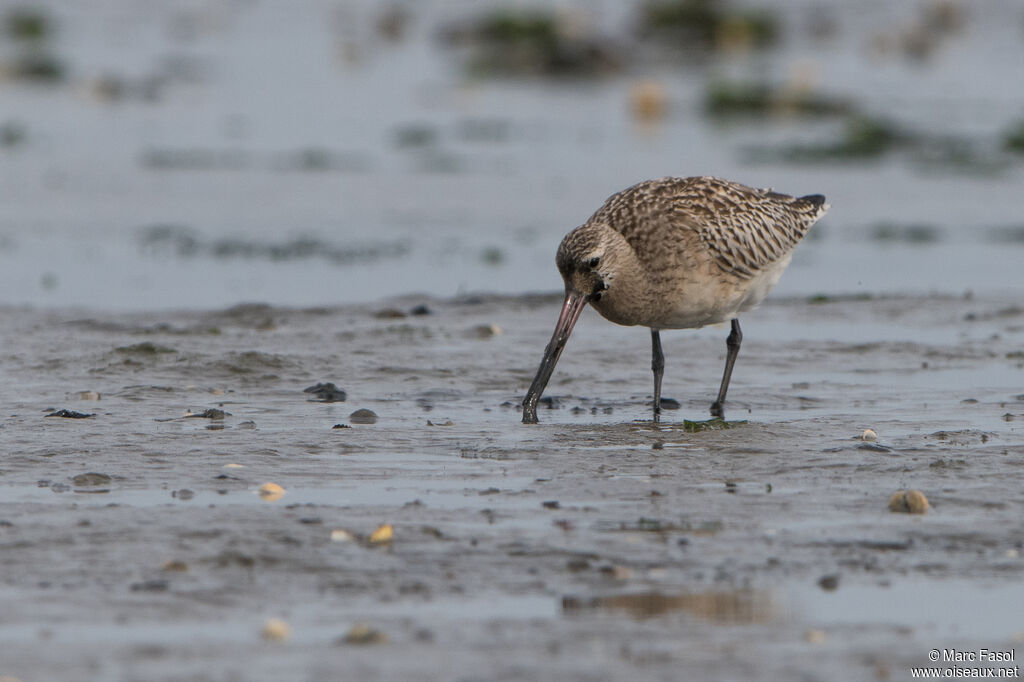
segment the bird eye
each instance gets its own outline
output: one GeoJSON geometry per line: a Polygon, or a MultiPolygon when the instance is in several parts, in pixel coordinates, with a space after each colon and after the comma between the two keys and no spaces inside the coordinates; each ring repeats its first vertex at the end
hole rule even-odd
{"type": "Polygon", "coordinates": [[[599,264],[600,260],[600,258],[595,256],[588,261],[588,267],[592,269],[596,268],[599,264]]]}

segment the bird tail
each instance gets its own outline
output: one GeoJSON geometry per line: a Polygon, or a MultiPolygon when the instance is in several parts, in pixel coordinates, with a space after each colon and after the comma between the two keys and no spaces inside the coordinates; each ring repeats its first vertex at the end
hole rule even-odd
{"type": "Polygon", "coordinates": [[[815,221],[825,214],[831,206],[826,201],[825,196],[820,194],[813,194],[800,197],[793,202],[808,213],[813,214],[815,221]]]}

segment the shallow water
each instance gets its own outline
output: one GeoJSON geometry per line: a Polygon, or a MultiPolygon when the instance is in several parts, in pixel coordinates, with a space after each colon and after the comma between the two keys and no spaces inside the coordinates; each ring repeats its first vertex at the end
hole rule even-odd
{"type": "MultiPolygon", "coordinates": [[[[797,253],[778,293],[995,292],[1022,291],[1019,197],[1024,162],[998,152],[999,137],[1021,114],[1020,94],[1010,87],[1024,52],[1018,6],[1009,0],[962,8],[966,23],[921,61],[877,46],[918,22],[919,6],[870,2],[824,3],[820,9],[838,28],[832,39],[814,39],[802,7],[779,10],[787,28],[783,45],[767,54],[733,55],[711,64],[644,62],[623,73],[587,82],[468,78],[458,53],[442,49],[437,36],[444,26],[482,11],[480,2],[416,2],[406,38],[390,43],[373,33],[380,3],[314,1],[301,12],[271,3],[158,3],[46,3],[58,26],[53,49],[66,63],[68,81],[52,88],[4,85],[5,118],[24,129],[24,141],[0,152],[0,290],[4,303],[128,310],[222,308],[244,300],[298,306],[359,302],[414,292],[443,296],[478,291],[516,293],[559,289],[552,256],[562,235],[585,220],[609,194],[651,176],[713,174],[794,194],[825,193],[834,207],[797,253]],[[899,153],[870,163],[803,164],[751,163],[750,146],[829,138],[842,123],[775,116],[721,123],[700,114],[705,83],[716,76],[800,84],[852,101],[869,115],[892,119],[917,134],[964,139],[982,168],[899,153]],[[641,78],[658,81],[669,103],[665,119],[643,126],[630,115],[630,91],[641,78]],[[128,85],[118,98],[102,96],[101,84],[110,77],[128,85]],[[149,78],[159,84],[152,98],[139,95],[131,85],[149,78]]],[[[587,3],[581,18],[616,36],[627,31],[632,3],[587,3]]]]}

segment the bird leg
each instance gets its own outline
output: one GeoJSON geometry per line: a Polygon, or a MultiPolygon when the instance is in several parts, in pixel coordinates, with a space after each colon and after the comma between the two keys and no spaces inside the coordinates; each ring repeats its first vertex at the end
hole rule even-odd
{"type": "Polygon", "coordinates": [[[654,378],[653,421],[658,422],[660,417],[661,407],[660,403],[661,399],[661,387],[664,368],[664,356],[662,350],[660,339],[660,334],[658,330],[652,328],[651,332],[652,338],[652,367],[654,378]]]}
{"type": "Polygon", "coordinates": [[[735,318],[731,320],[731,331],[726,341],[727,347],[727,356],[722,380],[716,401],[711,405],[710,412],[713,417],[724,418],[724,411],[723,406],[735,361],[739,351],[742,339],[742,334],[738,320],[735,318]]]}

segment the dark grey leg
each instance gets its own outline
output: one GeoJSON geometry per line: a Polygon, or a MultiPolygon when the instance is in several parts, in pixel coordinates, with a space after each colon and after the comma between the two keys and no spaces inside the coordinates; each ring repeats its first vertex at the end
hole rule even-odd
{"type": "Polygon", "coordinates": [[[737,355],[739,351],[742,339],[742,334],[738,320],[734,318],[731,322],[731,331],[727,339],[727,355],[724,373],[716,401],[711,405],[710,412],[713,417],[724,418],[724,411],[723,406],[737,355]]]}
{"type": "Polygon", "coordinates": [[[654,385],[653,418],[654,422],[658,422],[660,417],[661,408],[660,404],[661,396],[661,387],[664,368],[664,359],[660,339],[660,334],[658,330],[652,328],[651,332],[652,338],[652,368],[654,376],[654,385]]]}

